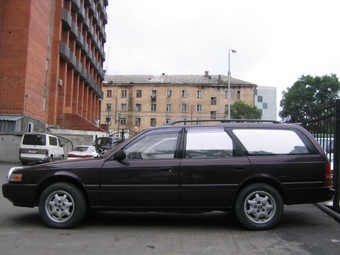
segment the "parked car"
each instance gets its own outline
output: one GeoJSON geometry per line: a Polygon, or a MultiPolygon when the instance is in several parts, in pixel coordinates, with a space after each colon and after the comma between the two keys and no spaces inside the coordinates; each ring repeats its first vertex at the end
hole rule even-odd
{"type": "Polygon", "coordinates": [[[277,226],[283,214],[284,205],[321,202],[331,200],[334,192],[331,188],[331,179],[330,164],[323,149],[310,133],[300,126],[287,124],[269,123],[239,123],[223,120],[219,123],[194,125],[184,125],[190,121],[177,122],[159,127],[147,129],[114,147],[100,158],[44,164],[26,168],[16,167],[10,169],[7,178],[8,182],[2,186],[3,196],[11,201],[15,206],[30,207],[38,206],[41,218],[48,227],[57,228],[72,228],[81,222],[87,210],[172,211],[185,212],[234,211],[240,222],[248,229],[257,230],[271,229],[277,226]]]}
{"type": "Polygon", "coordinates": [[[80,146],[76,146],[73,150],[68,153],[68,155],[67,159],[69,160],[76,159],[91,158],[95,158],[100,156],[95,147],[91,145],[78,145],[80,146]]]}
{"type": "Polygon", "coordinates": [[[19,152],[19,159],[23,165],[27,165],[29,163],[40,163],[51,162],[55,160],[64,160],[64,152],[63,145],[58,137],[49,134],[41,133],[27,133],[23,135],[21,140],[19,152]]]}
{"type": "Polygon", "coordinates": [[[111,149],[115,146],[121,142],[123,141],[116,137],[100,137],[96,139],[95,144],[96,147],[98,152],[101,153],[107,152],[106,151],[111,149]]]}

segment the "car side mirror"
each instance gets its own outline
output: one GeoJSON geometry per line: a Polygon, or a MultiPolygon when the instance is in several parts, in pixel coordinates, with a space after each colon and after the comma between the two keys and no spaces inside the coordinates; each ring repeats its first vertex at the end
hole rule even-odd
{"type": "Polygon", "coordinates": [[[126,154],[124,150],[122,149],[120,150],[116,153],[115,154],[113,157],[114,160],[120,161],[125,159],[126,158],[126,154]]]}

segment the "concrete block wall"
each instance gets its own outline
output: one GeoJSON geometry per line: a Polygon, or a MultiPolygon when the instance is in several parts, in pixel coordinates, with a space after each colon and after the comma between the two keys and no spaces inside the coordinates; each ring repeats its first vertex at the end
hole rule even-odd
{"type": "MultiPolygon", "coordinates": [[[[51,129],[50,133],[60,138],[62,144],[64,144],[65,160],[67,157],[68,152],[78,145],[91,145],[94,143],[96,135],[98,137],[107,136],[107,134],[103,132],[96,132],[76,130],[56,129],[51,129]]],[[[8,134],[2,133],[4,134],[0,134],[0,162],[19,162],[19,152],[20,144],[23,133],[14,133],[8,134]]]]}

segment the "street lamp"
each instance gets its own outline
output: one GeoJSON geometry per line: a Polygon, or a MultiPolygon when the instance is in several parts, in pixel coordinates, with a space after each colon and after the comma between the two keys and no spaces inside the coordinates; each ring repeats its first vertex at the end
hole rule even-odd
{"type": "Polygon", "coordinates": [[[231,119],[231,115],[230,110],[231,106],[230,102],[231,104],[231,98],[230,81],[230,74],[231,76],[230,67],[230,52],[235,53],[236,53],[236,51],[232,49],[229,49],[228,58],[228,118],[231,119]]]}

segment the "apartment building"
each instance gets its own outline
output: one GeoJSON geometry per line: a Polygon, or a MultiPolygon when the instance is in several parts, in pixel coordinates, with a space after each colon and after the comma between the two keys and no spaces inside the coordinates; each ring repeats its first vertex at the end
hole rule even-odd
{"type": "Polygon", "coordinates": [[[98,130],[99,126],[95,126],[95,120],[100,118],[101,106],[101,101],[103,97],[102,86],[104,78],[103,63],[105,59],[104,45],[106,41],[105,26],[108,20],[106,9],[109,0],[48,0],[44,1],[36,0],[5,0],[0,2],[0,85],[1,89],[0,98],[0,132],[29,132],[38,131],[42,132],[50,127],[77,130],[98,130]]]}
{"type": "Polygon", "coordinates": [[[204,74],[198,75],[106,75],[103,88],[104,96],[102,104],[100,122],[106,126],[110,133],[117,133],[118,130],[133,133],[138,132],[146,128],[160,125],[177,120],[188,120],[219,119],[228,118],[228,110],[229,104],[238,100],[242,100],[247,103],[253,105],[255,104],[254,98],[256,86],[257,85],[234,78],[230,78],[231,102],[228,101],[228,76],[220,75],[210,75],[207,70],[204,74]]]}

